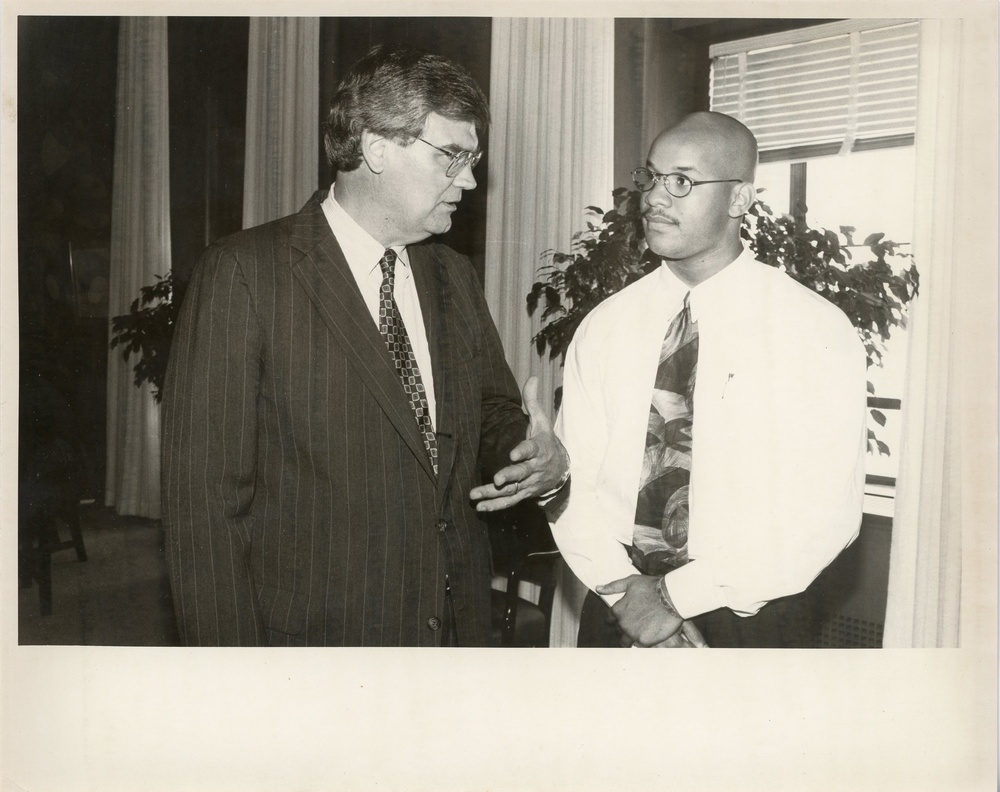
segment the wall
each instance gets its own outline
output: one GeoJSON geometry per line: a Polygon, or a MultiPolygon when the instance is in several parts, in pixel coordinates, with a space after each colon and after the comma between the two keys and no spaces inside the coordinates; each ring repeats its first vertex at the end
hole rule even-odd
{"type": "Polygon", "coordinates": [[[632,188],[630,171],[645,162],[649,147],[658,132],[676,122],[691,112],[708,109],[708,46],[675,33],[670,29],[671,21],[662,19],[617,19],[615,26],[616,66],[615,73],[615,186],[632,188]]]}

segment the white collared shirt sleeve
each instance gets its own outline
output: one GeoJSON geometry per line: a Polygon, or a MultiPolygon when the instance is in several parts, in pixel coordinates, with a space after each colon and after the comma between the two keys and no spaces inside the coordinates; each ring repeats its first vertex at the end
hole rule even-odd
{"type": "MultiPolygon", "coordinates": [[[[660,270],[625,288],[582,321],[568,349],[563,382],[563,399],[555,429],[571,459],[568,499],[562,512],[555,514],[548,508],[553,535],[569,566],[588,588],[640,573],[631,563],[626,546],[631,544],[638,489],[653,385],[663,337],[687,290],[678,282],[665,278],[660,270]]],[[[612,605],[622,595],[608,595],[604,600],[612,605]]]]}
{"type": "MultiPolygon", "coordinates": [[[[589,588],[638,573],[612,526],[621,525],[620,509],[615,508],[615,482],[607,480],[606,464],[613,451],[610,441],[612,427],[609,423],[604,391],[606,382],[602,356],[594,346],[601,347],[600,340],[589,338],[589,315],[581,324],[567,351],[563,382],[563,398],[554,431],[566,448],[571,462],[568,491],[557,497],[555,503],[562,506],[561,511],[549,510],[550,525],[561,554],[576,576],[589,588]]],[[[604,598],[611,604],[622,595],[604,598]]]]}

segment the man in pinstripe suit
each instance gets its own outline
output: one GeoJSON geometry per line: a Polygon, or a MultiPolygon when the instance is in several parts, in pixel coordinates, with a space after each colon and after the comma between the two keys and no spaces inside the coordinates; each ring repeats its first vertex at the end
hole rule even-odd
{"type": "Polygon", "coordinates": [[[334,186],[315,195],[297,214],[226,238],[207,250],[192,276],[175,333],[164,396],[163,493],[169,569],[182,640],[191,645],[486,645],[490,644],[490,543],[468,497],[473,486],[494,477],[478,494],[499,507],[552,490],[564,478],[568,459],[543,416],[533,414],[530,428],[478,282],[468,260],[441,244],[416,244],[448,229],[462,191],[477,186],[472,169],[479,159],[478,139],[488,124],[488,102],[466,71],[445,59],[408,50],[375,48],[348,73],[332,102],[325,129],[326,151],[338,173],[334,186]]]}

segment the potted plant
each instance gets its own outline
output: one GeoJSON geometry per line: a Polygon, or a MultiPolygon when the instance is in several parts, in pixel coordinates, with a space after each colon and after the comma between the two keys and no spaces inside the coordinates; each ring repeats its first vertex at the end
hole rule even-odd
{"type": "MultiPolygon", "coordinates": [[[[836,232],[822,228],[811,228],[804,219],[785,215],[777,216],[759,199],[745,218],[741,234],[758,259],[774,266],[838,306],[856,327],[865,347],[869,366],[881,365],[885,346],[894,327],[905,327],[907,307],[918,291],[919,276],[911,257],[881,233],[870,234],[860,246],[853,241],[854,227],[843,226],[836,232]],[[863,260],[855,260],[853,251],[864,250],[863,260]]],[[[545,251],[538,279],[527,296],[527,311],[532,315],[542,306],[542,327],[533,339],[538,354],[564,362],[569,342],[583,318],[603,300],[659,266],[660,260],[646,246],[643,234],[639,191],[620,188],[613,191],[613,208],[607,212],[592,206],[585,211],[599,220],[589,220],[586,229],[574,235],[569,252],[545,251]]],[[[869,431],[869,449],[889,455],[889,447],[869,431]]],[[[875,407],[869,409],[877,424],[885,426],[885,415],[875,407]]],[[[869,381],[868,392],[874,396],[874,388],[869,381]]],[[[561,394],[557,389],[557,406],[561,394]]]]}
{"type": "Polygon", "coordinates": [[[112,318],[112,333],[111,348],[121,346],[126,363],[133,353],[137,353],[138,359],[134,366],[134,381],[137,388],[147,381],[152,385],[154,402],[160,403],[174,326],[187,282],[177,279],[171,272],[164,276],[158,276],[155,284],[143,287],[140,291],[140,296],[131,303],[130,313],[112,318]]]}

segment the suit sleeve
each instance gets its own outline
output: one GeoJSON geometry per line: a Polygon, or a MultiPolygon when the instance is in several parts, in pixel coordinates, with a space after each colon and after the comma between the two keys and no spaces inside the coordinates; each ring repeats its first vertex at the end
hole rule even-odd
{"type": "Polygon", "coordinates": [[[491,479],[496,472],[510,463],[509,454],[514,447],[525,438],[528,422],[521,406],[520,390],[507,362],[500,338],[478,281],[469,265],[472,309],[480,329],[482,362],[481,366],[482,378],[481,409],[480,468],[483,480],[491,479]]]}
{"type": "Polygon", "coordinates": [[[163,398],[163,454],[162,485],[168,566],[181,638],[188,645],[258,645],[262,634],[259,609],[247,561],[252,529],[248,513],[254,492],[257,426],[256,401],[260,372],[260,335],[251,294],[235,254],[221,247],[210,248],[196,268],[183,302],[172,344],[163,398]]]}

